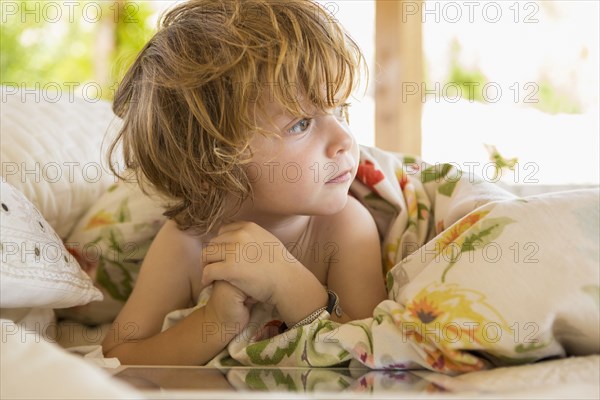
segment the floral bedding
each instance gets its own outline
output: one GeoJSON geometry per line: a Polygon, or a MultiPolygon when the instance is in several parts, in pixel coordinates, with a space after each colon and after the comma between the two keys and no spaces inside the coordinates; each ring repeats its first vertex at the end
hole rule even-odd
{"type": "MultiPolygon", "coordinates": [[[[596,354],[600,352],[599,190],[585,190],[519,198],[480,178],[461,172],[449,164],[428,165],[418,158],[362,147],[359,170],[350,192],[372,212],[381,236],[384,270],[389,298],[374,309],[372,317],[340,325],[329,320],[326,311],[312,324],[279,334],[281,322],[273,309],[263,304],[254,305],[249,326],[212,361],[210,365],[331,366],[357,362],[369,368],[386,369],[424,368],[443,373],[453,374],[570,355],[596,354]]],[[[137,246],[134,257],[128,257],[115,268],[96,262],[96,282],[117,304],[107,315],[114,316],[134,282],[140,262],[149,242],[164,220],[157,206],[130,189],[120,188],[108,193],[103,207],[91,209],[70,238],[81,245],[87,242],[110,243],[110,248],[122,249],[126,235],[129,243],[143,233],[143,246],[137,246]]],[[[164,329],[169,328],[193,309],[173,311],[165,320],[164,329]]],[[[74,311],[94,321],[94,313],[84,307],[74,311]]],[[[210,296],[210,288],[201,294],[197,307],[203,306],[210,296]]]]}
{"type": "MultiPolygon", "coordinates": [[[[598,190],[584,190],[518,198],[481,179],[461,172],[448,164],[429,165],[416,158],[362,147],[360,167],[351,191],[373,214],[383,239],[384,263],[389,299],[378,305],[371,318],[340,324],[330,321],[326,310],[315,323],[280,334],[271,327],[280,325],[273,310],[263,304],[255,308],[249,325],[210,365],[336,366],[351,361],[375,369],[423,368],[448,374],[454,374],[571,355],[596,354],[600,352],[599,195],[598,190]]],[[[185,311],[173,313],[166,318],[165,329],[184,315],[185,311]]],[[[209,298],[206,294],[200,298],[200,305],[209,298]]]]}

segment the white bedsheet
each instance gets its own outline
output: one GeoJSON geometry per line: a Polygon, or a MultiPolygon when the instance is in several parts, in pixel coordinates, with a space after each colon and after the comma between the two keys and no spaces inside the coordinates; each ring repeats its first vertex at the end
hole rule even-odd
{"type": "Polygon", "coordinates": [[[7,320],[0,320],[2,327],[2,338],[0,346],[0,398],[5,399],[140,399],[145,398],[138,391],[114,379],[105,371],[88,363],[79,357],[71,354],[55,344],[44,341],[37,332],[25,330],[7,320]]]}
{"type": "MultiPolygon", "coordinates": [[[[46,342],[37,335],[21,330],[9,321],[2,320],[0,398],[5,399],[44,398],[67,399],[138,399],[142,398],[177,399],[218,399],[321,398],[326,399],[391,398],[437,398],[441,399],[470,398],[490,399],[495,398],[508,398],[545,399],[549,398],[596,399],[600,398],[600,355],[577,357],[548,361],[530,365],[500,368],[493,370],[469,373],[453,377],[427,371],[412,371],[420,377],[448,391],[440,393],[421,393],[402,391],[368,393],[351,391],[308,393],[264,392],[220,392],[197,390],[171,390],[167,388],[149,391],[139,391],[110,376],[118,369],[102,369],[52,343],[46,342]]],[[[116,365],[113,361],[102,358],[99,345],[88,342],[89,347],[78,347],[79,351],[87,350],[88,357],[95,358],[107,366],[116,365]]],[[[98,338],[97,329],[81,326],[79,332],[90,331],[80,337],[98,338]]],[[[363,378],[371,379],[368,371],[363,378]]],[[[85,344],[79,341],[78,346],[85,344]]]]}
{"type": "MultiPolygon", "coordinates": [[[[433,393],[397,390],[391,393],[377,392],[375,398],[437,398],[441,399],[464,398],[491,399],[495,398],[520,399],[596,399],[600,398],[600,355],[592,355],[545,361],[534,364],[501,368],[464,374],[453,377],[424,370],[410,372],[448,392],[433,393]]],[[[49,370],[46,388],[50,392],[55,391],[62,396],[64,392],[60,385],[65,385],[69,382],[73,382],[73,393],[81,394],[79,384],[89,374],[92,382],[105,382],[105,389],[114,390],[118,399],[123,385],[106,376],[101,370],[90,365],[77,371],[71,366],[83,364],[80,360],[55,346],[47,343],[43,346],[40,342],[36,348],[30,344],[28,350],[11,351],[13,360],[26,356],[31,357],[36,352],[43,352],[45,359],[53,365],[49,370]],[[65,358],[71,367],[59,368],[65,358]],[[70,378],[72,370],[75,375],[70,378]]],[[[143,395],[148,398],[179,398],[224,399],[313,398],[334,399],[370,398],[371,394],[349,390],[337,393],[328,392],[310,393],[256,392],[246,390],[239,392],[219,392],[199,390],[174,390],[166,387],[159,390],[133,392],[138,396],[143,395]]],[[[88,327],[69,322],[67,327],[63,326],[63,332],[70,332],[72,338],[80,338],[72,344],[78,346],[71,349],[81,353],[87,353],[88,362],[94,360],[97,365],[116,366],[114,359],[103,359],[98,344],[103,335],[98,331],[106,331],[107,326],[101,327],[88,327]]],[[[2,382],[6,382],[4,374],[5,356],[3,339],[2,358],[2,382]]],[[[363,378],[373,380],[380,379],[376,372],[370,375],[367,371],[363,378]]],[[[30,374],[35,373],[24,365],[20,372],[30,374]]],[[[23,381],[23,376],[19,377],[17,371],[13,370],[12,375],[15,379],[23,381]]],[[[63,334],[61,344],[68,347],[67,336],[63,334]]],[[[389,385],[390,381],[381,380],[374,385],[389,385]]],[[[109,373],[113,374],[122,369],[122,365],[119,369],[108,369],[109,373]]],[[[86,394],[90,395],[95,392],[92,388],[86,394]]],[[[3,383],[2,398],[5,392],[3,383]]]]}

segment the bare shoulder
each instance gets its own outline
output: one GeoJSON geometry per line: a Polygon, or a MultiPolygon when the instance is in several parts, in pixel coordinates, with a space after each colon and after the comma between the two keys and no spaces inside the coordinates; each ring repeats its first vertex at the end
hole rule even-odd
{"type": "Polygon", "coordinates": [[[195,271],[199,270],[201,275],[201,240],[179,229],[173,221],[167,221],[159,231],[149,248],[132,292],[126,303],[114,322],[112,329],[115,334],[107,335],[103,343],[105,353],[125,340],[144,339],[152,336],[160,332],[164,318],[171,311],[188,307],[192,303],[193,291],[191,282],[194,278],[195,271]]]}
{"type": "Polygon", "coordinates": [[[372,216],[369,212],[358,200],[349,195],[347,203],[343,210],[333,215],[323,217],[319,225],[322,231],[320,236],[326,235],[331,240],[346,242],[355,239],[361,240],[369,236],[379,241],[376,224],[372,216]]]}
{"type": "Polygon", "coordinates": [[[368,252],[372,254],[371,257],[375,258],[380,257],[380,239],[376,224],[371,214],[358,200],[351,196],[348,196],[348,200],[344,209],[338,213],[331,215],[319,217],[319,221],[315,227],[317,232],[316,236],[319,244],[327,246],[331,252],[336,254],[335,259],[343,258],[345,263],[347,259],[354,259],[357,254],[368,252]],[[335,251],[331,250],[334,246],[335,251]]]}
{"type": "Polygon", "coordinates": [[[186,231],[183,231],[179,229],[174,221],[168,220],[159,231],[152,246],[164,248],[162,250],[169,252],[182,252],[187,253],[191,252],[200,254],[202,241],[201,238],[186,231]]]}
{"type": "Polygon", "coordinates": [[[374,220],[368,210],[356,199],[349,195],[347,205],[341,212],[324,218],[320,233],[328,236],[321,239],[335,244],[335,251],[329,262],[327,277],[327,286],[339,295],[342,307],[351,319],[365,318],[371,315],[375,306],[386,297],[382,268],[381,247],[378,231],[374,220]]]}
{"type": "Polygon", "coordinates": [[[138,323],[140,337],[146,337],[157,332],[160,328],[164,317],[168,312],[190,306],[193,302],[193,280],[200,281],[196,274],[201,274],[201,241],[196,237],[178,229],[175,223],[168,220],[159,231],[152,243],[145,257],[132,293],[120,314],[118,320],[138,323]]]}
{"type": "Polygon", "coordinates": [[[177,282],[177,286],[186,285],[188,290],[182,292],[188,294],[188,300],[195,301],[194,294],[201,289],[196,287],[200,281],[203,266],[201,262],[202,238],[189,232],[183,231],[178,228],[175,222],[168,220],[158,233],[148,252],[142,268],[143,273],[158,276],[166,282],[177,282]]]}

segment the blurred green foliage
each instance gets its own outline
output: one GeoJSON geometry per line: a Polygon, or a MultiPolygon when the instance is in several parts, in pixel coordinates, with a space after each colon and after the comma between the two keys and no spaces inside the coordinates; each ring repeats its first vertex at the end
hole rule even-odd
{"type": "Polygon", "coordinates": [[[545,78],[540,78],[537,83],[538,88],[537,98],[540,100],[532,106],[544,112],[552,114],[558,113],[577,114],[582,113],[582,108],[578,101],[563,90],[556,88],[551,81],[545,78]]]}
{"type": "Polygon", "coordinates": [[[156,27],[151,22],[151,17],[154,11],[150,6],[150,2],[133,2],[125,6],[125,12],[127,15],[117,21],[116,40],[116,50],[113,56],[114,64],[113,75],[118,82],[122,77],[127,69],[134,61],[135,57],[145,44],[151,37],[155,31],[156,27]],[[131,5],[135,5],[139,8],[132,8],[131,5]]]}
{"type": "Polygon", "coordinates": [[[144,44],[153,34],[155,27],[150,24],[151,17],[155,12],[150,2],[104,1],[88,1],[73,2],[69,7],[68,2],[43,2],[39,1],[19,2],[12,2],[13,8],[3,7],[2,24],[0,24],[0,84],[34,89],[57,88],[67,91],[69,86],[74,87],[93,82],[102,89],[100,97],[111,100],[117,83],[144,44]],[[114,35],[108,34],[108,38],[114,38],[114,49],[103,55],[97,50],[98,35],[106,35],[106,29],[115,29],[114,35]],[[108,58],[109,71],[98,71],[96,65],[99,57],[108,58]]]}
{"type": "Polygon", "coordinates": [[[452,83],[458,85],[461,89],[463,94],[463,98],[473,101],[484,102],[485,100],[481,89],[488,81],[487,77],[478,69],[471,70],[461,67],[459,61],[460,45],[457,41],[453,41],[450,51],[450,69],[447,83],[452,83]]]}
{"type": "MultiPolygon", "coordinates": [[[[142,47],[152,35],[155,29],[152,16],[156,13],[151,1],[126,1],[122,0],[100,1],[87,0],[74,2],[54,2],[32,1],[10,2],[12,8],[3,5],[2,22],[0,26],[0,84],[29,88],[44,89],[46,85],[64,88],[68,85],[82,85],[92,82],[101,88],[100,97],[111,100],[117,84],[142,47]],[[106,29],[113,30],[112,37],[114,50],[103,54],[98,51],[98,35],[106,35],[106,29]],[[99,70],[98,64],[109,65],[109,70],[99,70]],[[68,3],[76,4],[69,8],[68,3]]],[[[485,102],[481,88],[490,81],[480,69],[461,66],[460,59],[461,46],[455,39],[450,48],[450,59],[447,80],[442,86],[449,84],[462,90],[460,97],[472,101],[485,102]]],[[[541,77],[533,94],[534,101],[530,105],[548,113],[581,113],[581,105],[564,91],[556,88],[550,80],[541,77]]],[[[451,87],[446,95],[451,96],[457,95],[451,87]]],[[[426,87],[435,87],[429,81],[426,87]]]]}
{"type": "MultiPolygon", "coordinates": [[[[526,96],[527,104],[546,113],[553,114],[561,113],[576,114],[583,112],[578,101],[568,94],[566,90],[562,90],[556,87],[549,79],[542,77],[526,90],[519,94],[526,96]]],[[[456,40],[452,42],[450,50],[450,65],[447,79],[444,85],[452,84],[461,88],[462,94],[461,98],[471,101],[475,101],[485,103],[487,102],[483,95],[482,87],[491,82],[483,72],[477,68],[467,68],[461,65],[459,58],[461,50],[460,44],[456,40]]],[[[448,96],[451,97],[456,94],[449,89],[448,96]]],[[[427,86],[431,87],[434,85],[430,84],[427,86]]]]}

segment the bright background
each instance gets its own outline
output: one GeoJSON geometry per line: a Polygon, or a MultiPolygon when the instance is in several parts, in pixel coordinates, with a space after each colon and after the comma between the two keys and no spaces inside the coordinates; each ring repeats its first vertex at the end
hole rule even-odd
{"type": "MultiPolygon", "coordinates": [[[[599,181],[599,1],[435,1],[427,0],[424,6],[423,25],[424,88],[430,93],[424,101],[422,124],[422,156],[429,162],[454,162],[460,166],[477,165],[475,171],[491,180],[493,169],[482,168],[489,164],[489,154],[484,144],[494,145],[504,158],[519,158],[515,172],[504,170],[501,179],[505,183],[549,185],[598,185],[599,181]]],[[[14,2],[0,2],[1,85],[36,88],[51,99],[55,90],[69,92],[94,100],[100,98],[110,99],[123,72],[152,33],[161,10],[173,5],[172,1],[45,1],[14,2]]],[[[351,101],[351,127],[362,144],[374,144],[374,90],[378,67],[374,62],[375,6],[374,1],[320,1],[346,28],[362,48],[369,65],[370,85],[359,90],[351,101]]]]}
{"type": "MultiPolygon", "coordinates": [[[[484,144],[494,145],[505,158],[519,158],[515,172],[503,170],[501,180],[507,183],[552,185],[585,184],[598,185],[600,164],[599,153],[599,29],[600,1],[435,1],[427,0],[423,10],[423,47],[426,83],[425,88],[432,93],[425,100],[422,119],[422,157],[429,162],[454,162],[466,169],[470,165],[481,175],[493,181],[494,168],[490,168],[489,154],[484,144]],[[457,87],[461,88],[463,96],[457,95],[457,87]]],[[[376,79],[377,68],[374,64],[374,22],[375,3],[371,1],[323,1],[361,45],[370,64],[371,80],[376,79]]],[[[373,84],[364,98],[353,102],[351,120],[355,133],[363,143],[372,145],[374,141],[374,123],[373,84]]]]}

